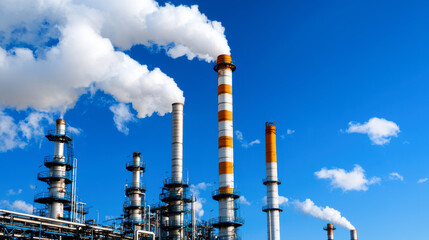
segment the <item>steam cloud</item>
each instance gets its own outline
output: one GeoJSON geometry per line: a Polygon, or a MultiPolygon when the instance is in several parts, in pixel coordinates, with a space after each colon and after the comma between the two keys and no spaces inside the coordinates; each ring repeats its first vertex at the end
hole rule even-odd
{"type": "Polygon", "coordinates": [[[140,44],[164,50],[169,57],[176,58],[185,56],[189,59],[197,58],[208,62],[213,61],[216,56],[230,52],[221,22],[209,20],[196,6],[176,6],[169,4],[162,6],[152,0],[9,0],[2,0],[0,4],[0,108],[14,108],[21,111],[31,107],[37,111],[54,112],[63,112],[73,107],[81,95],[99,90],[111,95],[119,102],[131,103],[139,118],[150,116],[155,112],[161,115],[171,111],[171,103],[184,101],[183,93],[174,81],[158,68],[151,70],[145,65],[140,64],[121,51],[140,44]]]}
{"type": "Polygon", "coordinates": [[[351,230],[355,229],[355,228],[345,217],[341,216],[341,212],[328,206],[324,207],[325,208],[321,207],[315,205],[313,201],[309,199],[304,200],[306,201],[301,202],[297,200],[293,202],[296,208],[307,214],[322,220],[328,221],[351,230]]]}

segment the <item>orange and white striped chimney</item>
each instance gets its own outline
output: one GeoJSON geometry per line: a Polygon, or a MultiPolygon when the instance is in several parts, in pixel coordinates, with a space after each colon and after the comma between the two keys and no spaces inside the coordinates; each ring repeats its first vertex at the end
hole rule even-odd
{"type": "Polygon", "coordinates": [[[266,156],[266,179],[264,179],[263,184],[267,186],[267,206],[263,206],[263,211],[267,213],[267,220],[268,240],[280,240],[280,231],[279,214],[282,210],[279,205],[278,185],[280,184],[278,177],[277,164],[276,141],[276,130],[275,123],[267,122],[265,129],[266,156]]]}
{"type": "Polygon", "coordinates": [[[334,238],[333,231],[337,229],[332,225],[334,224],[329,223],[326,228],[323,229],[326,231],[327,231],[328,240],[334,240],[334,238]]]}
{"type": "Polygon", "coordinates": [[[350,230],[351,238],[351,240],[358,240],[357,235],[357,230],[353,229],[354,230],[350,230]]]}
{"type": "Polygon", "coordinates": [[[219,227],[219,239],[235,239],[235,223],[236,217],[234,211],[234,199],[239,197],[234,188],[233,155],[233,124],[232,83],[232,73],[236,68],[230,55],[219,55],[217,58],[217,63],[213,70],[218,71],[218,147],[219,169],[219,190],[213,197],[214,199],[219,201],[219,218],[216,225],[219,227]]]}

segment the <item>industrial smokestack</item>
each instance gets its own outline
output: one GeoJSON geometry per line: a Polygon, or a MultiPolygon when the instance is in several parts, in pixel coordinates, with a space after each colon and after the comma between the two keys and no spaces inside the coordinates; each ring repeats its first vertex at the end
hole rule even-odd
{"type": "Polygon", "coordinates": [[[183,103],[175,103],[171,105],[173,109],[172,112],[172,178],[176,179],[178,182],[182,182],[183,172],[183,103]]]}
{"type": "Polygon", "coordinates": [[[213,222],[213,226],[219,228],[219,239],[235,239],[236,235],[235,228],[241,225],[235,216],[234,205],[234,199],[240,198],[234,187],[233,156],[233,125],[232,112],[233,108],[232,101],[232,73],[237,67],[232,63],[232,59],[230,55],[219,55],[217,58],[217,63],[214,69],[218,74],[218,135],[219,167],[219,190],[214,192],[213,199],[219,201],[219,218],[213,222]]]}
{"type": "Polygon", "coordinates": [[[267,187],[267,206],[263,208],[263,212],[267,212],[267,218],[268,240],[280,240],[280,234],[279,213],[283,210],[279,207],[278,192],[278,186],[280,182],[278,178],[277,164],[276,143],[276,130],[275,123],[271,123],[267,122],[265,129],[266,153],[266,172],[267,176],[263,182],[267,187]]]}
{"type": "Polygon", "coordinates": [[[353,229],[351,231],[350,229],[351,239],[352,240],[358,240],[357,235],[357,230],[353,229]]]}
{"type": "Polygon", "coordinates": [[[334,240],[334,238],[333,231],[337,229],[332,225],[334,224],[329,223],[326,228],[323,229],[326,231],[327,231],[328,240],[334,240]]]}
{"type": "MultiPolygon", "coordinates": [[[[187,185],[185,187],[183,180],[183,103],[174,103],[172,107],[172,173],[171,184],[169,190],[171,196],[184,196],[184,189],[187,185]]],[[[183,197],[178,199],[173,199],[168,203],[169,207],[169,235],[174,239],[179,240],[183,239],[184,235],[183,236],[184,214],[183,215],[184,206],[183,197]]]]}
{"type": "MultiPolygon", "coordinates": [[[[64,154],[64,138],[60,137],[55,137],[51,139],[55,141],[54,161],[49,171],[49,177],[52,177],[50,181],[48,182],[49,186],[49,195],[52,200],[48,205],[49,217],[59,219],[63,217],[64,207],[63,201],[53,200],[56,199],[68,199],[65,195],[66,189],[65,182],[66,172],[66,168],[65,164],[66,162],[64,154]]],[[[65,119],[57,119],[55,132],[50,136],[65,136],[65,119]]]]}

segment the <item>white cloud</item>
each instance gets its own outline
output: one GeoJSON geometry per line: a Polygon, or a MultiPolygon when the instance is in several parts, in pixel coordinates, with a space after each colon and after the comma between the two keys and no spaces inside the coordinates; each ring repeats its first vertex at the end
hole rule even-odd
{"type": "Polygon", "coordinates": [[[291,134],[295,133],[295,130],[289,129],[287,129],[287,133],[286,131],[287,135],[291,135],[291,134]]]}
{"type": "Polygon", "coordinates": [[[19,200],[15,200],[12,204],[10,201],[6,200],[2,200],[1,202],[0,200],[0,207],[10,210],[19,211],[26,213],[32,213],[33,211],[33,207],[32,205],[25,202],[26,201],[19,200]]]}
{"type": "Polygon", "coordinates": [[[319,171],[314,174],[320,179],[331,179],[331,186],[334,188],[340,188],[344,191],[349,191],[353,190],[360,191],[368,191],[368,186],[376,183],[380,183],[381,179],[377,177],[373,177],[370,179],[366,178],[364,169],[360,165],[355,165],[354,169],[348,173],[346,170],[337,168],[338,169],[329,169],[323,168],[319,171]]]}
{"type": "Polygon", "coordinates": [[[22,193],[22,189],[19,189],[16,191],[12,189],[9,189],[7,195],[18,195],[22,193]]]}
{"type": "Polygon", "coordinates": [[[42,121],[46,121],[48,124],[52,124],[53,120],[51,116],[45,113],[35,112],[33,112],[26,117],[25,120],[19,122],[19,128],[22,134],[26,139],[37,138],[43,137],[45,133],[45,131],[42,125],[41,126],[42,121]]]}
{"type": "Polygon", "coordinates": [[[404,180],[403,175],[402,177],[399,173],[395,172],[393,172],[389,174],[389,178],[392,180],[398,180],[402,181],[404,180]]]}
{"type": "MultiPolygon", "coordinates": [[[[289,199],[287,197],[281,196],[279,195],[278,199],[279,203],[279,205],[287,205],[289,201],[289,199]]],[[[267,204],[267,196],[264,196],[262,200],[263,204],[267,204]]]]}
{"type": "Polygon", "coordinates": [[[0,31],[2,35],[0,42],[0,106],[20,110],[33,109],[44,112],[64,112],[73,107],[81,95],[99,90],[111,95],[116,101],[132,105],[133,109],[137,111],[137,117],[142,118],[156,113],[163,115],[171,111],[171,103],[184,101],[183,93],[174,81],[158,68],[150,70],[121,51],[136,45],[142,45],[157,49],[164,49],[166,54],[174,58],[185,56],[189,59],[197,58],[208,62],[212,61],[220,54],[229,54],[230,50],[224,33],[225,29],[220,22],[210,20],[195,6],[173,5],[169,3],[162,5],[153,0],[92,0],[48,1],[42,0],[26,1],[0,0],[0,31]]]}
{"type": "Polygon", "coordinates": [[[385,120],[387,119],[381,118],[373,117],[363,124],[353,122],[349,122],[349,128],[345,131],[348,133],[362,133],[368,135],[373,144],[378,145],[383,145],[389,143],[392,137],[397,137],[400,130],[397,124],[391,121],[385,120]]]}
{"type": "Polygon", "coordinates": [[[13,149],[17,147],[22,148],[24,148],[27,144],[26,142],[22,141],[18,134],[18,127],[15,123],[13,118],[0,111],[0,152],[4,152],[13,149]]]}
{"type": "Polygon", "coordinates": [[[419,183],[423,183],[429,180],[429,178],[423,178],[421,179],[420,179],[416,182],[419,183]]]}
{"type": "Polygon", "coordinates": [[[241,131],[237,130],[235,131],[237,139],[240,141],[244,140],[243,139],[243,135],[241,131]]]}
{"type": "Polygon", "coordinates": [[[252,141],[249,143],[249,146],[252,146],[256,144],[260,144],[260,140],[257,139],[252,141]]]}
{"type": "Polygon", "coordinates": [[[288,203],[289,199],[283,196],[279,196],[279,205],[283,205],[288,203]]]}
{"type": "Polygon", "coordinates": [[[128,127],[125,124],[131,121],[135,121],[135,117],[134,116],[130,111],[129,106],[123,103],[118,103],[120,104],[113,105],[109,108],[114,114],[114,118],[115,125],[119,131],[127,135],[128,135],[129,131],[128,127]]]}
{"type": "Polygon", "coordinates": [[[37,141],[41,139],[44,135],[45,130],[43,126],[47,124],[53,123],[52,117],[46,113],[34,112],[30,113],[25,119],[16,123],[14,119],[10,116],[5,113],[0,111],[0,152],[5,152],[12,149],[17,148],[24,148],[33,139],[37,141]]]}
{"type": "Polygon", "coordinates": [[[82,131],[82,129],[73,127],[69,125],[68,124],[67,129],[68,131],[74,135],[80,135],[82,131]]]}
{"type": "Polygon", "coordinates": [[[251,204],[244,196],[240,196],[239,201],[240,204],[246,205],[250,206],[251,204]]]}
{"type": "Polygon", "coordinates": [[[201,218],[204,214],[203,204],[206,203],[206,199],[201,197],[200,196],[200,191],[204,191],[213,184],[202,182],[196,185],[192,184],[190,187],[190,190],[193,195],[194,196],[196,201],[194,203],[195,214],[197,218],[201,219],[201,218]]]}
{"type": "Polygon", "coordinates": [[[320,207],[315,205],[313,201],[309,199],[304,200],[306,201],[301,202],[297,200],[293,202],[296,208],[300,210],[304,213],[325,221],[328,221],[346,228],[352,230],[350,229],[355,229],[353,225],[344,217],[343,217],[339,211],[328,206],[324,207],[320,207]]]}
{"type": "Polygon", "coordinates": [[[36,185],[29,184],[31,185],[29,185],[30,189],[34,190],[35,188],[36,190],[36,185]]]}
{"type": "Polygon", "coordinates": [[[242,131],[236,130],[235,133],[237,140],[239,140],[241,144],[242,147],[247,148],[251,147],[256,144],[260,144],[260,140],[258,139],[256,139],[252,141],[249,144],[246,139],[245,141],[242,131]]]}

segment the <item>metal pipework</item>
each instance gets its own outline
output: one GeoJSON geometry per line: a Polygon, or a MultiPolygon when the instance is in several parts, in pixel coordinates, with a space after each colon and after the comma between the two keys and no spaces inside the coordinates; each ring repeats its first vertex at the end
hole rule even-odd
{"type": "MultiPolygon", "coordinates": [[[[172,106],[172,167],[171,182],[182,183],[183,177],[183,107],[184,107],[183,103],[173,103],[172,106]]],[[[184,204],[183,200],[178,200],[169,202],[169,209],[174,211],[169,218],[169,222],[170,226],[179,226],[183,225],[184,216],[183,209],[184,204]]],[[[183,227],[178,227],[176,228],[171,228],[168,235],[177,240],[183,239],[184,235],[183,227]]],[[[183,189],[182,184],[177,184],[179,185],[169,188],[170,194],[183,194],[183,189]]]]}
{"type": "MultiPolygon", "coordinates": [[[[219,174],[219,193],[225,195],[219,198],[219,219],[234,219],[234,197],[231,195],[234,191],[233,155],[233,123],[232,84],[232,73],[236,68],[230,55],[219,55],[217,58],[217,63],[213,70],[218,71],[218,140],[219,174]]],[[[220,239],[235,239],[235,224],[222,224],[219,228],[219,235],[220,239]]]]}
{"type": "MultiPolygon", "coordinates": [[[[136,189],[140,187],[141,185],[141,175],[142,171],[138,168],[134,168],[132,171],[133,176],[132,187],[136,189]]],[[[138,192],[134,192],[129,195],[130,203],[135,206],[142,206],[142,194],[138,192]]],[[[130,218],[133,222],[140,223],[141,223],[142,217],[142,213],[141,208],[134,208],[136,209],[131,209],[130,218]]],[[[133,165],[136,166],[140,166],[141,164],[141,153],[139,152],[133,152],[133,165]]]]}
{"type": "Polygon", "coordinates": [[[280,182],[278,178],[277,164],[276,141],[276,130],[275,123],[266,122],[265,131],[266,155],[266,171],[267,177],[264,181],[264,183],[267,187],[267,206],[262,210],[267,212],[267,220],[268,240],[280,240],[280,231],[279,214],[282,210],[279,205],[278,197],[278,186],[280,182]]]}
{"type": "Polygon", "coordinates": [[[326,228],[323,229],[326,231],[327,231],[328,240],[334,240],[334,238],[333,231],[337,229],[332,225],[334,224],[329,223],[326,228]]]}
{"type": "MultiPolygon", "coordinates": [[[[49,194],[51,198],[64,198],[65,194],[65,190],[66,188],[64,179],[59,179],[49,183],[49,194]]],[[[49,217],[51,218],[58,219],[63,217],[64,207],[64,203],[54,201],[50,203],[49,202],[48,207],[49,217]]],[[[55,157],[65,162],[64,149],[64,142],[57,140],[55,143],[55,157]]],[[[65,125],[65,119],[56,119],[56,127],[55,134],[60,135],[64,135],[66,126],[65,125]]],[[[50,167],[50,176],[54,175],[54,173],[65,172],[67,167],[59,165],[55,165],[50,167]]]]}
{"type": "Polygon", "coordinates": [[[353,229],[354,230],[350,230],[351,238],[351,240],[358,240],[357,235],[357,230],[353,229]]]}

